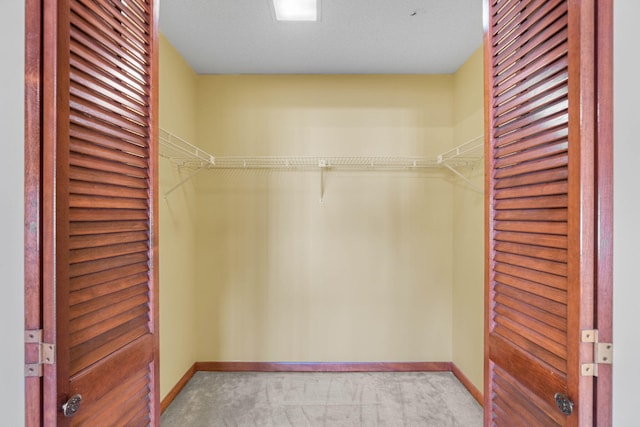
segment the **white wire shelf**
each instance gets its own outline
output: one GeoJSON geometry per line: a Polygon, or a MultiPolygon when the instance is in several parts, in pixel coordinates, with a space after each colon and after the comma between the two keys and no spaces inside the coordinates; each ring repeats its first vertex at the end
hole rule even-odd
{"type": "Polygon", "coordinates": [[[234,156],[216,157],[165,130],[160,129],[160,155],[179,166],[193,170],[191,174],[165,193],[165,197],[193,177],[202,170],[208,169],[285,170],[321,170],[321,193],[323,193],[324,172],[330,170],[348,170],[361,171],[365,170],[414,171],[430,169],[447,169],[466,182],[477,191],[482,191],[463,174],[461,170],[478,162],[483,157],[483,137],[479,136],[435,157],[413,156],[332,156],[328,157],[316,156],[234,156]]]}
{"type": "Polygon", "coordinates": [[[461,165],[474,163],[483,157],[484,153],[484,137],[481,135],[463,143],[437,156],[437,160],[439,164],[452,164],[461,165]]]}
{"type": "Polygon", "coordinates": [[[181,138],[161,128],[159,134],[160,152],[160,156],[165,158],[180,166],[186,167],[199,168],[206,167],[214,163],[214,156],[211,155],[181,138]]]}
{"type": "Polygon", "coordinates": [[[215,158],[212,164],[206,167],[213,169],[292,169],[303,170],[323,168],[328,169],[366,170],[371,169],[402,170],[433,168],[439,167],[436,159],[429,159],[422,157],[378,156],[329,157],[313,156],[261,156],[259,157],[223,157],[215,158]]]}

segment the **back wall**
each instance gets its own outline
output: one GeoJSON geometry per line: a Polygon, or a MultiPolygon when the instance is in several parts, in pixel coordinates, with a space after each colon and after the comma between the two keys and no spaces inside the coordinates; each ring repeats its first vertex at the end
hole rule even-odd
{"type": "MultiPolygon", "coordinates": [[[[198,360],[235,361],[452,361],[452,182],[439,175],[404,172],[328,172],[324,202],[320,202],[319,172],[207,171],[197,177],[197,310],[198,360]]],[[[418,76],[281,75],[275,76],[198,76],[197,135],[199,146],[217,156],[285,155],[338,156],[409,155],[434,156],[450,148],[453,142],[453,78],[449,75],[418,76]]]]}

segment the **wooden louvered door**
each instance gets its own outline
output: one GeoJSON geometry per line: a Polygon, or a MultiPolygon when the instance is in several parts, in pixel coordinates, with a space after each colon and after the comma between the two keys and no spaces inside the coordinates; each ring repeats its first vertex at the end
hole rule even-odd
{"type": "MultiPolygon", "coordinates": [[[[593,0],[487,0],[486,6],[485,57],[487,140],[486,163],[487,254],[485,364],[485,426],[592,426],[596,417],[606,426],[611,397],[598,391],[598,380],[582,371],[593,361],[594,345],[581,340],[581,331],[597,328],[597,319],[610,316],[610,308],[596,297],[609,284],[597,282],[598,271],[607,267],[598,263],[598,252],[607,245],[598,240],[611,237],[597,234],[608,218],[596,215],[597,210],[611,207],[598,205],[598,192],[610,172],[610,165],[597,165],[599,127],[607,125],[598,121],[610,113],[602,102],[606,93],[598,86],[611,76],[598,74],[597,60],[599,10],[593,0]],[[555,401],[556,393],[574,404],[570,415],[562,412],[555,401]],[[609,311],[596,316],[597,309],[609,311]],[[600,106],[602,117],[595,115],[600,106]],[[594,405],[596,395],[602,400],[594,405]]],[[[602,1],[599,6],[610,9],[610,2],[602,1]]],[[[601,331],[601,340],[611,329],[601,331]]],[[[611,380],[602,378],[601,385],[611,380]]]]}
{"type": "Polygon", "coordinates": [[[153,0],[43,0],[43,214],[43,307],[44,341],[56,343],[55,365],[45,367],[43,405],[44,425],[131,426],[158,425],[158,387],[157,281],[156,158],[156,83],[157,65],[156,6],[153,0]],[[81,395],[83,401],[74,416],[63,415],[62,406],[73,395],[81,395]]]}

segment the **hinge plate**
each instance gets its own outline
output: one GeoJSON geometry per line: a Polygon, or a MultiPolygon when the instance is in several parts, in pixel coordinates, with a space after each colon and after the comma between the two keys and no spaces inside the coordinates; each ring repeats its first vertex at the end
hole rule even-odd
{"type": "Polygon", "coordinates": [[[597,343],[595,347],[595,362],[602,364],[612,364],[612,359],[613,347],[612,343],[597,343]]]}
{"type": "Polygon", "coordinates": [[[594,343],[598,342],[598,330],[594,330],[592,329],[590,330],[583,330],[581,334],[581,341],[584,343],[594,343]]]}
{"type": "Polygon", "coordinates": [[[581,333],[581,342],[586,343],[594,343],[593,358],[594,363],[586,363],[581,365],[581,376],[598,376],[598,364],[612,364],[612,359],[613,347],[612,343],[603,343],[599,342],[598,329],[592,329],[590,330],[583,330],[581,333]]]}
{"type": "Polygon", "coordinates": [[[55,346],[56,345],[42,342],[43,332],[40,328],[39,330],[29,330],[25,331],[25,344],[34,344],[38,346],[38,359],[37,363],[25,363],[25,376],[30,377],[36,376],[39,377],[43,376],[43,364],[54,364],[55,360],[55,346]]]}
{"type": "Polygon", "coordinates": [[[593,376],[593,377],[597,376],[597,364],[591,363],[586,363],[581,365],[581,376],[593,376]]]}

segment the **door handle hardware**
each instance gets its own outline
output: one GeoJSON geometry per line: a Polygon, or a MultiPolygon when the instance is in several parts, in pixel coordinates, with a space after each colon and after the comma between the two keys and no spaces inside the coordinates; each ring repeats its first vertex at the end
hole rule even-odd
{"type": "Polygon", "coordinates": [[[573,407],[574,405],[572,401],[564,394],[560,393],[555,393],[554,397],[556,405],[561,412],[566,415],[571,415],[573,411],[573,407]]]}
{"type": "Polygon", "coordinates": [[[76,394],[67,400],[62,406],[62,410],[65,417],[71,417],[77,413],[80,408],[82,401],[82,397],[80,394],[76,394]]]}

